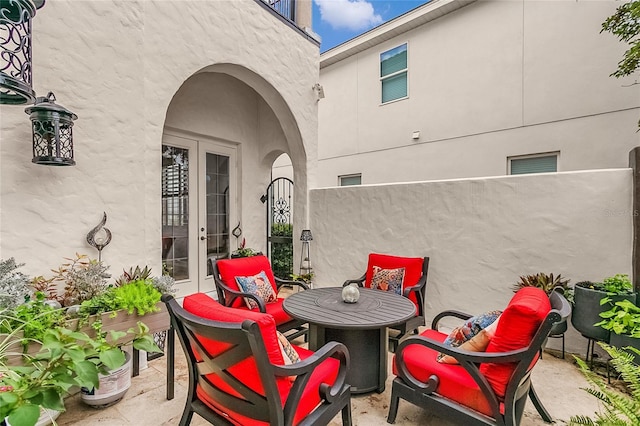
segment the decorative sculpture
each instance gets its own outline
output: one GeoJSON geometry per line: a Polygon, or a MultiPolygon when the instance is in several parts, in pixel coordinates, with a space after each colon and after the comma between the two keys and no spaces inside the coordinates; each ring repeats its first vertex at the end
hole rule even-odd
{"type": "Polygon", "coordinates": [[[101,261],[101,253],[104,248],[109,244],[112,238],[111,230],[103,226],[106,224],[107,218],[106,212],[103,212],[103,218],[99,224],[90,231],[87,235],[87,242],[92,246],[98,250],[99,255],[98,260],[101,261]]]}

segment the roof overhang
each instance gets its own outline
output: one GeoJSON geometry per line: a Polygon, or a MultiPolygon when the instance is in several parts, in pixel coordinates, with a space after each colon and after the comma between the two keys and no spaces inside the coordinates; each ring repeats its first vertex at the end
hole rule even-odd
{"type": "Polygon", "coordinates": [[[409,11],[364,33],[325,52],[320,55],[320,67],[321,69],[365,50],[436,19],[470,4],[477,0],[432,0],[425,4],[409,11]]]}

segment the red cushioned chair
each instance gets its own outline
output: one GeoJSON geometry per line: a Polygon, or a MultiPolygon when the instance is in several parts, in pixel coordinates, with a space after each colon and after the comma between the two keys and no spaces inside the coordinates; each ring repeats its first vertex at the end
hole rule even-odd
{"type": "Polygon", "coordinates": [[[261,298],[253,294],[244,293],[234,278],[239,277],[253,276],[264,271],[271,284],[277,296],[282,286],[296,286],[302,289],[309,289],[304,282],[280,279],[274,276],[269,260],[265,255],[258,255],[249,257],[228,259],[210,260],[219,301],[226,306],[242,309],[249,310],[244,299],[249,298],[255,301],[259,308],[252,309],[257,312],[267,313],[273,316],[279,331],[285,334],[290,341],[309,332],[305,322],[290,317],[282,308],[284,298],[278,297],[276,301],[267,303],[261,298]]]}
{"type": "Polygon", "coordinates": [[[519,425],[528,394],[544,421],[553,421],[540,402],[530,381],[530,375],[553,324],[561,320],[560,312],[567,301],[563,298],[549,298],[543,290],[528,286],[518,291],[500,317],[495,333],[485,352],[472,352],[442,345],[447,335],[437,331],[439,320],[450,315],[465,320],[472,316],[455,311],[445,311],[435,317],[431,329],[425,331],[418,336],[411,336],[400,344],[393,361],[393,372],[397,376],[393,381],[391,402],[387,422],[395,423],[400,398],[422,407],[439,416],[467,425],[519,425]],[[440,352],[454,357],[460,364],[438,363],[436,359],[440,352]]]}
{"type": "Polygon", "coordinates": [[[371,253],[368,258],[368,264],[366,272],[359,278],[345,281],[344,286],[355,283],[362,287],[371,288],[373,277],[374,279],[374,267],[385,269],[391,269],[404,268],[404,276],[402,282],[402,295],[410,299],[416,306],[416,316],[405,323],[397,326],[390,327],[390,329],[398,331],[397,335],[390,335],[390,344],[392,351],[396,348],[400,339],[409,331],[417,334],[418,328],[425,325],[424,308],[426,285],[429,263],[429,257],[401,257],[383,254],[371,253]]]}
{"type": "Polygon", "coordinates": [[[186,404],[179,425],[184,426],[190,424],[194,411],[212,424],[249,426],[258,425],[286,426],[297,425],[326,425],[341,411],[343,425],[351,426],[350,387],[345,381],[349,365],[349,353],[345,346],[336,342],[330,342],[314,352],[292,345],[301,360],[286,366],[277,335],[273,317],[267,314],[224,307],[205,294],[198,293],[185,297],[182,308],[170,295],[162,296],[188,361],[189,386],[186,404]]]}

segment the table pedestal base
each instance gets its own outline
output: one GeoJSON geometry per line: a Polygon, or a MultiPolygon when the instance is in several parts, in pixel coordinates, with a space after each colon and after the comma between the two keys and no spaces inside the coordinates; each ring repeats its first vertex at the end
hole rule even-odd
{"type": "Polygon", "coordinates": [[[353,330],[326,328],[321,326],[310,324],[309,335],[309,350],[316,350],[329,341],[336,341],[344,344],[349,350],[351,363],[346,382],[351,385],[351,392],[357,394],[375,391],[379,393],[384,392],[387,375],[388,340],[386,328],[381,329],[353,330]]]}

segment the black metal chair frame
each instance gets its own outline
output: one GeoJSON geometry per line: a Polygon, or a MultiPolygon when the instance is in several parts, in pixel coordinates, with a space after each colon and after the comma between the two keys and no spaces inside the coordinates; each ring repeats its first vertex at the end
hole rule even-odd
{"type": "MultiPolygon", "coordinates": [[[[567,300],[563,297],[550,299],[553,308],[542,322],[528,347],[517,350],[499,353],[471,352],[445,346],[440,342],[421,336],[412,336],[401,342],[396,352],[395,363],[398,373],[397,377],[393,380],[391,400],[387,422],[395,423],[400,397],[435,414],[463,425],[479,425],[512,426],[518,425],[522,417],[527,396],[529,396],[536,409],[545,422],[551,423],[552,419],[540,401],[531,382],[532,363],[544,344],[554,323],[561,321],[561,314],[566,308],[567,300]],[[443,397],[436,393],[440,379],[435,375],[431,375],[427,383],[419,381],[408,371],[403,360],[404,349],[411,344],[417,344],[454,357],[476,382],[489,403],[493,416],[488,416],[449,399],[443,397]],[[481,363],[515,363],[516,367],[507,387],[504,399],[504,414],[500,410],[501,399],[496,395],[491,386],[479,369],[481,363]]],[[[451,316],[466,320],[472,316],[458,311],[444,311],[436,316],[432,323],[432,329],[437,330],[439,321],[443,318],[451,316]]]]}
{"type": "Polygon", "coordinates": [[[328,342],[311,356],[297,363],[289,365],[274,365],[269,360],[258,324],[248,319],[240,323],[229,323],[207,320],[185,311],[172,296],[165,295],[162,300],[167,305],[173,327],[176,331],[188,361],[189,385],[187,400],[179,425],[184,426],[189,425],[195,412],[214,425],[233,425],[230,421],[198,399],[196,388],[199,384],[204,391],[223,406],[233,407],[234,412],[276,426],[289,426],[293,424],[293,419],[301,397],[313,371],[321,363],[330,357],[337,358],[340,363],[338,376],[333,386],[321,384],[319,388],[322,403],[298,424],[304,426],[327,424],[341,411],[343,425],[351,426],[350,386],[345,381],[350,362],[348,349],[339,342],[328,342]],[[254,357],[265,394],[260,394],[252,390],[226,370],[249,357],[254,357]],[[230,344],[230,348],[216,356],[208,353],[196,336],[230,344]],[[288,397],[283,406],[276,382],[276,377],[296,377],[288,397]],[[237,397],[214,386],[205,376],[213,372],[242,397],[237,397]]]}
{"type": "MultiPolygon", "coordinates": [[[[426,294],[426,286],[429,263],[429,257],[423,257],[422,275],[416,284],[412,286],[405,287],[402,295],[408,298],[411,293],[415,293],[418,309],[415,317],[411,318],[405,323],[389,327],[391,330],[395,330],[400,333],[396,335],[389,335],[390,349],[395,352],[401,339],[409,332],[417,334],[419,327],[425,326],[424,306],[426,294]]],[[[355,283],[360,287],[364,287],[364,283],[366,279],[366,271],[362,276],[356,279],[347,280],[343,283],[343,287],[355,283]]]]}
{"type": "MultiPolygon", "coordinates": [[[[222,280],[215,260],[210,258],[209,261],[213,275],[214,281],[219,302],[225,306],[232,307],[233,302],[238,298],[249,298],[255,301],[259,308],[260,312],[266,313],[265,303],[263,299],[253,294],[247,293],[232,289],[225,284],[222,280]]],[[[277,329],[286,336],[289,341],[304,335],[306,341],[308,334],[308,324],[304,321],[292,318],[291,320],[285,323],[277,325],[277,329]]],[[[308,285],[302,281],[286,280],[274,276],[276,282],[277,294],[285,286],[291,287],[296,286],[305,290],[309,289],[308,285]]]]}

